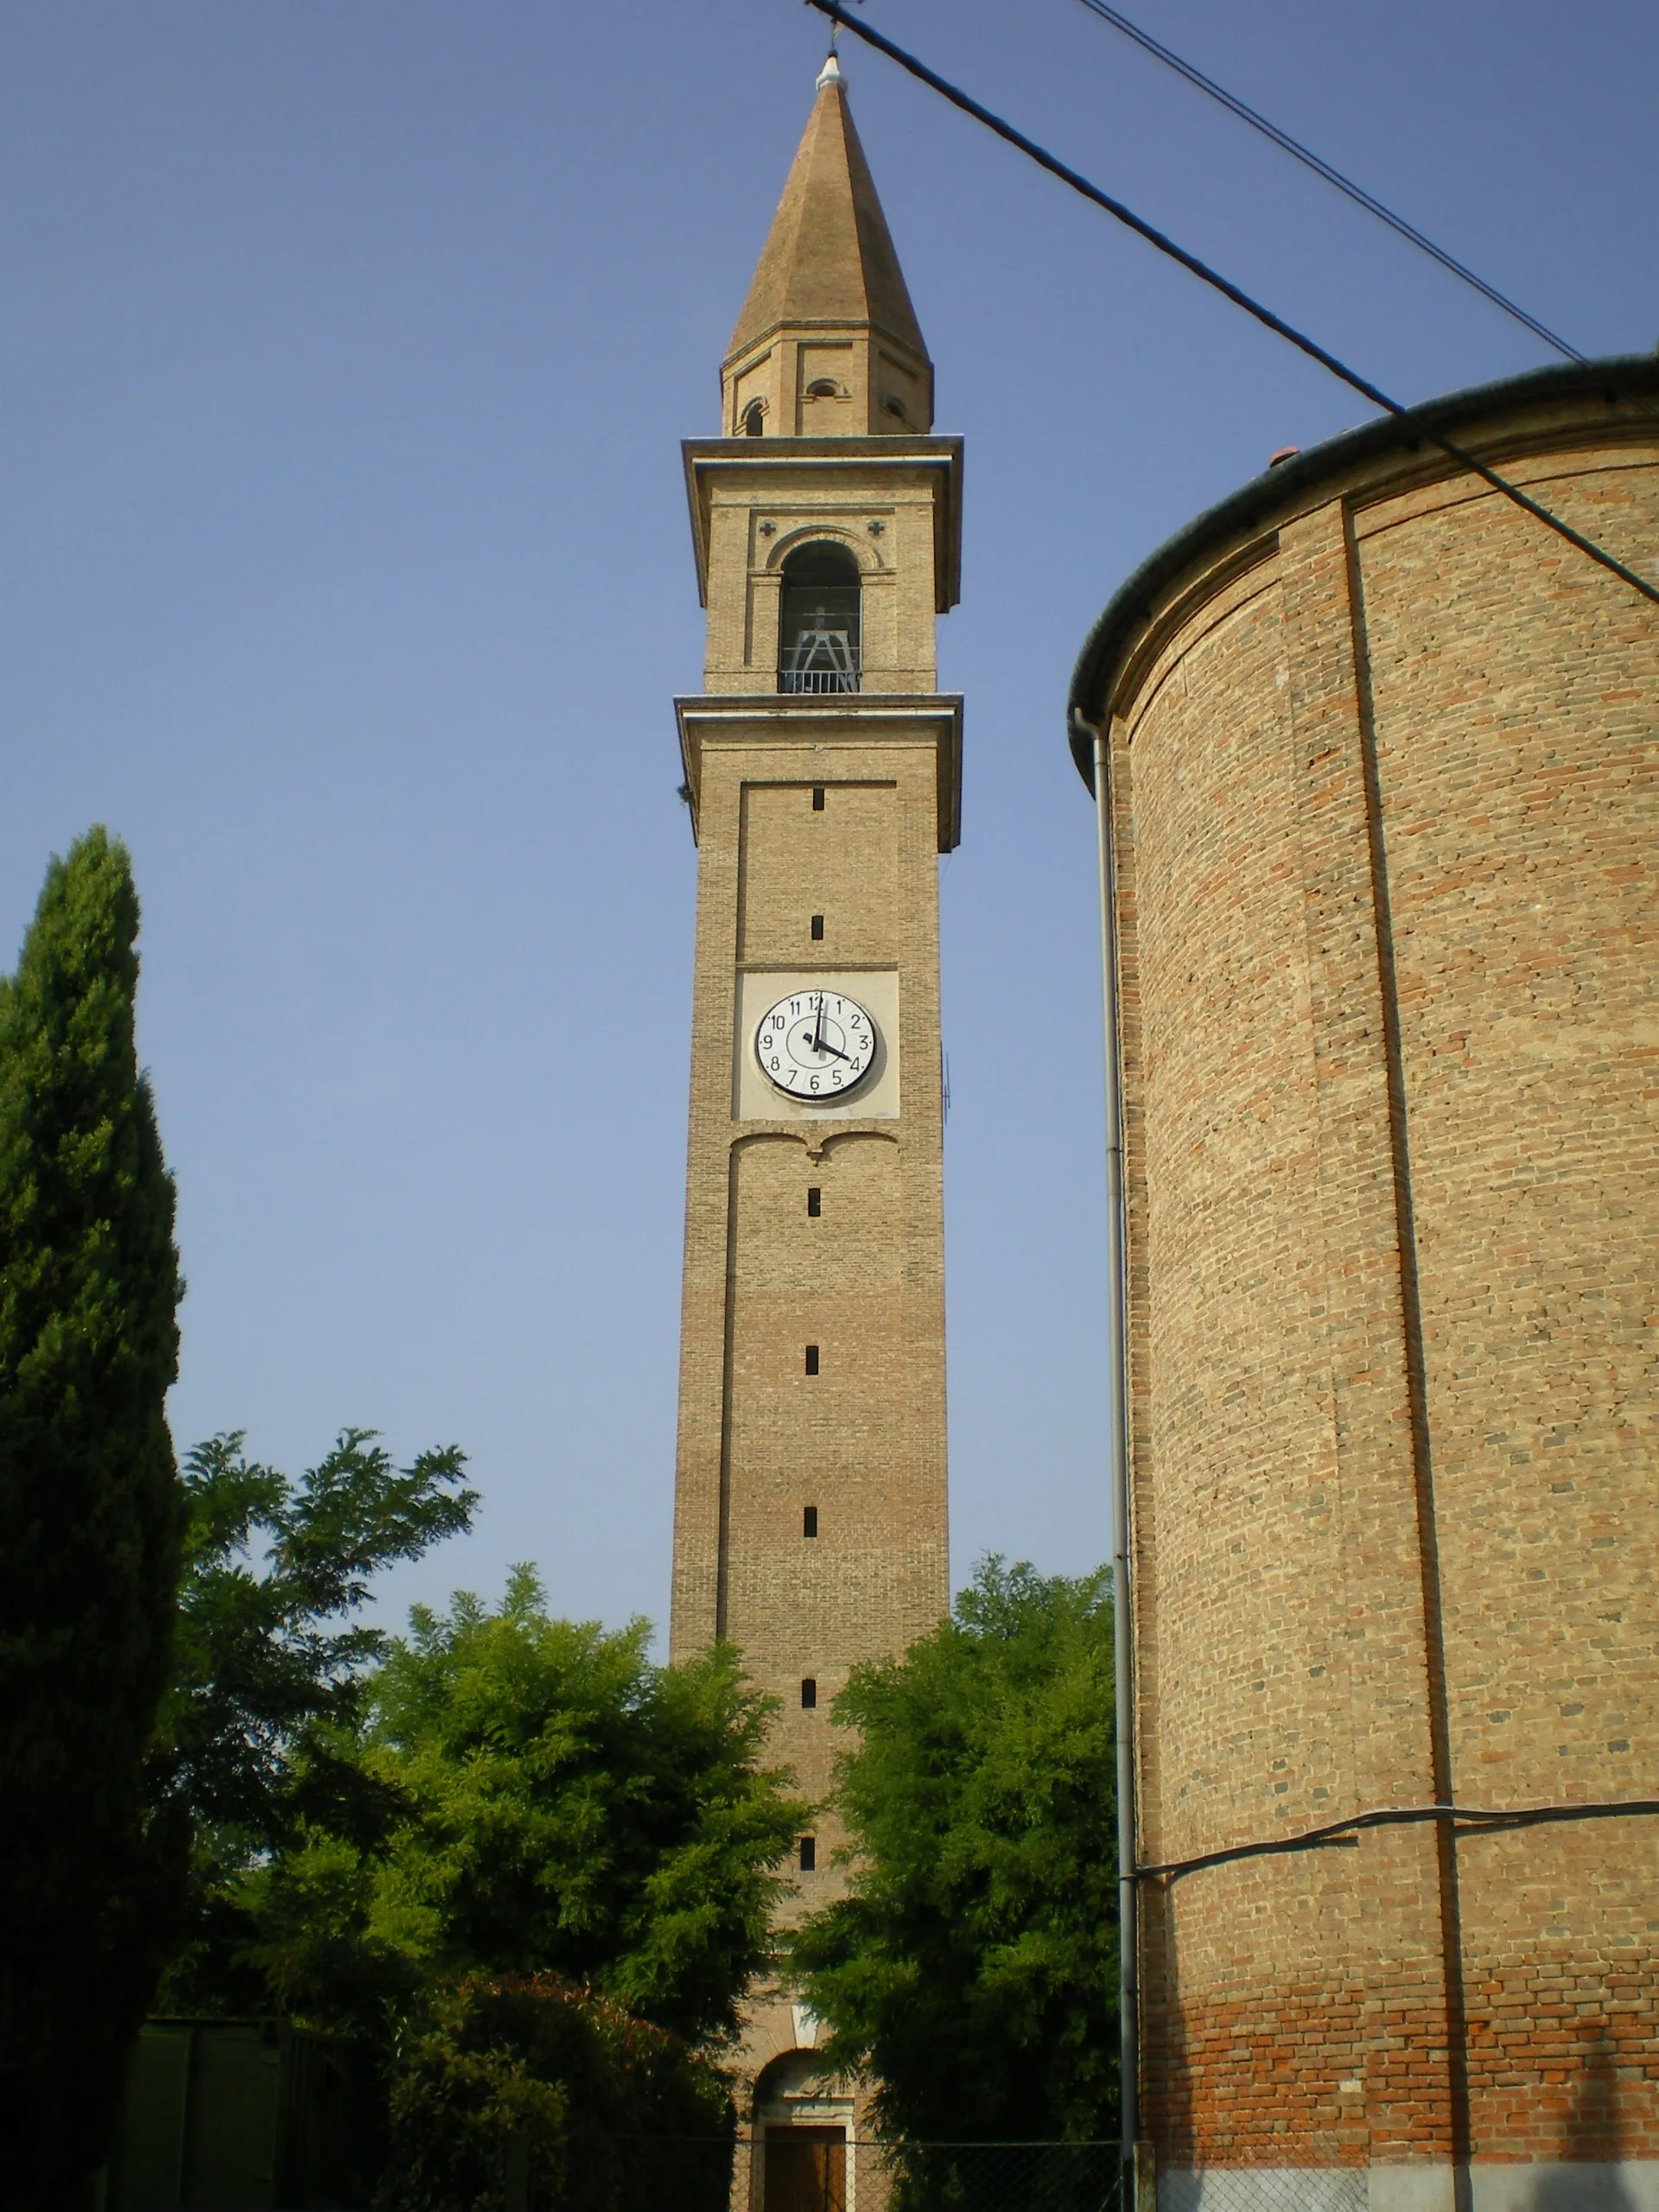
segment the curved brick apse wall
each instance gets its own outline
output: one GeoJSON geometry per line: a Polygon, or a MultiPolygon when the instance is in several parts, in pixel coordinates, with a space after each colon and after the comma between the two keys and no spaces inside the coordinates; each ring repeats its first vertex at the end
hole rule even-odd
{"type": "MultiPolygon", "coordinates": [[[[1103,617],[1080,664],[1073,702],[1110,731],[1119,891],[1128,1178],[1140,1860],[1149,1866],[1298,1834],[1372,1808],[1580,1807],[1659,1797],[1659,1510],[1653,1390],[1659,1305],[1659,992],[1656,991],[1659,610],[1441,457],[1385,425],[1348,435],[1268,475],[1156,555],[1103,617]]],[[[1274,2204],[1634,2212],[1659,2204],[1659,1819],[1633,1815],[1519,1827],[1386,1824],[1329,1843],[1143,1880],[1142,2099],[1163,2211],[1274,2204]]],[[[1446,430],[1645,575],[1659,575],[1659,364],[1548,372],[1440,404],[1446,430]]]]}

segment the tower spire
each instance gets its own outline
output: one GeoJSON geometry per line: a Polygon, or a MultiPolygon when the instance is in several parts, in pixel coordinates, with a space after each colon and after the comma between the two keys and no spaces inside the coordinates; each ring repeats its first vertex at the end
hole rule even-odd
{"type": "Polygon", "coordinates": [[[721,368],[728,434],[814,435],[925,433],[931,420],[931,367],[879,198],[852,119],[838,60],[833,48],[817,77],[816,96],[721,368]]]}

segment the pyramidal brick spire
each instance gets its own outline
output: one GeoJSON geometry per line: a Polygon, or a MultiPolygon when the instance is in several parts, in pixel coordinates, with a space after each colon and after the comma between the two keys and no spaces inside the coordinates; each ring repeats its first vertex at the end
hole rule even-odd
{"type": "Polygon", "coordinates": [[[854,125],[838,62],[832,54],[817,79],[817,94],[723,364],[729,433],[759,435],[914,434],[930,428],[932,374],[921,334],[869,168],[854,125]]]}
{"type": "Polygon", "coordinates": [[[785,323],[819,322],[872,326],[925,359],[924,342],[868,163],[854,125],[841,69],[832,55],[817,79],[817,92],[728,350],[735,354],[785,323]]]}

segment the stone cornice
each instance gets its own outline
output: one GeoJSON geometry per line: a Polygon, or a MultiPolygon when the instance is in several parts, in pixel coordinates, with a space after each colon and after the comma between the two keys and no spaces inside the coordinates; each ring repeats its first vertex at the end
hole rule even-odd
{"type": "Polygon", "coordinates": [[[937,766],[939,851],[954,850],[960,836],[963,703],[961,695],[890,694],[791,695],[764,693],[677,697],[675,706],[694,837],[697,835],[703,752],[710,746],[774,750],[796,744],[803,747],[886,741],[932,745],[937,766]]]}

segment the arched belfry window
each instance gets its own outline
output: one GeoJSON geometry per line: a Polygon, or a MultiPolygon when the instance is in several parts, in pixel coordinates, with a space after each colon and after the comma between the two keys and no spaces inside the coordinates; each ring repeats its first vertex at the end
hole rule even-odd
{"type": "Polygon", "coordinates": [[[817,540],[796,548],[785,560],[780,605],[778,688],[781,692],[818,693],[855,691],[860,688],[860,584],[857,562],[845,547],[817,540]]]}
{"type": "Polygon", "coordinates": [[[764,423],[765,404],[762,399],[757,398],[749,403],[743,412],[741,419],[741,435],[753,437],[764,435],[764,423]]]}

